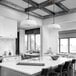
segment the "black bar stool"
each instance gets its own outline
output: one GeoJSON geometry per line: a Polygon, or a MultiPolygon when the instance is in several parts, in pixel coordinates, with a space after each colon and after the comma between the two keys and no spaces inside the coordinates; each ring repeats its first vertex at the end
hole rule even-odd
{"type": "Polygon", "coordinates": [[[70,76],[69,72],[70,74],[70,71],[71,61],[67,61],[69,62],[65,62],[64,66],[63,64],[62,75],[65,76],[70,76]]]}
{"type": "Polygon", "coordinates": [[[75,71],[75,64],[76,60],[74,58],[72,61],[71,67],[73,71],[73,76],[76,76],[74,75],[75,71]]]}

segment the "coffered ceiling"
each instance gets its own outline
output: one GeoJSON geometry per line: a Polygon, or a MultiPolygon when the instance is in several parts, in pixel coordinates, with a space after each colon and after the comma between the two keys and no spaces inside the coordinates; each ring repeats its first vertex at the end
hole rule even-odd
{"type": "Polygon", "coordinates": [[[23,12],[27,14],[29,10],[29,14],[36,17],[43,19],[46,19],[52,17],[53,15],[56,16],[60,16],[66,14],[72,13],[76,12],[76,0],[29,0],[29,8],[28,5],[28,0],[0,0],[0,5],[2,5],[8,7],[12,9],[14,9],[18,11],[23,12]],[[55,5],[55,9],[53,9],[53,5],[55,5]]]}

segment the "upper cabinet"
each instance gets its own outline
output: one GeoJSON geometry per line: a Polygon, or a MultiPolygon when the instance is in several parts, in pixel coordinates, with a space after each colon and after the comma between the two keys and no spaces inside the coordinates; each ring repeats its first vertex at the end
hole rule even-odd
{"type": "Polygon", "coordinates": [[[17,21],[13,20],[0,16],[0,36],[4,38],[17,38],[17,21]]]}

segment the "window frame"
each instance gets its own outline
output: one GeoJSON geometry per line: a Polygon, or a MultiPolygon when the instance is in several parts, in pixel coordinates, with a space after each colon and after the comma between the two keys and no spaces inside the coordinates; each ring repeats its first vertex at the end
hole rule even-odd
{"type": "Polygon", "coordinates": [[[68,39],[68,53],[72,54],[76,54],[76,52],[72,53],[70,50],[70,39],[72,38],[76,38],[76,37],[70,37],[68,38],[59,38],[59,53],[67,53],[65,52],[61,52],[60,49],[60,39],[68,39]]]}
{"type": "Polygon", "coordinates": [[[34,50],[36,50],[36,43],[37,45],[36,40],[36,35],[41,35],[39,34],[24,34],[27,35],[27,47],[26,49],[28,50],[33,50],[31,48],[32,47],[31,44],[32,46],[31,41],[31,35],[34,35],[34,50]],[[30,49],[28,47],[29,45],[30,47],[30,49]],[[30,42],[29,41],[30,38],[30,42]],[[29,37],[29,38],[28,39],[28,37],[29,37]],[[30,45],[29,44],[30,43],[30,45]]]}
{"type": "MultiPolygon", "coordinates": [[[[59,38],[59,49],[59,53],[69,53],[67,52],[61,52],[60,49],[60,42],[61,40],[60,39],[67,39],[68,40],[68,38],[59,38]]],[[[68,41],[68,42],[69,42],[70,41],[68,41]]],[[[68,47],[69,47],[69,46],[68,45],[68,47]]]]}

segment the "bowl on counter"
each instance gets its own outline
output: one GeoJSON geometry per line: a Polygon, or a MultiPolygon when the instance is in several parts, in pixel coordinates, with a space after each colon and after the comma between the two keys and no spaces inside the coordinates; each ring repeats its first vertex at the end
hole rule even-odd
{"type": "Polygon", "coordinates": [[[56,60],[60,57],[56,55],[57,56],[51,56],[52,60],[56,60]]]}
{"type": "Polygon", "coordinates": [[[3,58],[4,57],[0,56],[0,64],[2,62],[3,58]]]}

